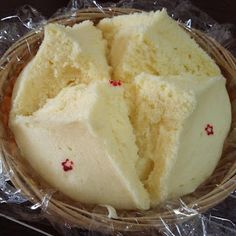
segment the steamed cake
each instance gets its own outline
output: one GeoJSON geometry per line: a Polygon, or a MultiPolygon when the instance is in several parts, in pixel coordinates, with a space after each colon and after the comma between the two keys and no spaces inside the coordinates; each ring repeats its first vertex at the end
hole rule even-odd
{"type": "Polygon", "coordinates": [[[102,31],[105,38],[108,42],[109,48],[109,61],[113,69],[113,78],[122,80],[127,82],[132,81],[135,76],[142,72],[145,72],[156,75],[173,75],[188,74],[202,76],[220,76],[221,74],[219,69],[214,62],[181,27],[172,19],[168,16],[165,10],[147,13],[136,13],[128,15],[123,15],[111,18],[106,18],[100,21],[98,26],[102,31]]]}
{"type": "Polygon", "coordinates": [[[212,77],[207,79],[203,78],[187,76],[156,76],[144,73],[139,75],[135,78],[136,90],[136,113],[131,119],[134,129],[140,157],[142,157],[137,165],[140,175],[144,181],[154,205],[170,197],[178,197],[194,191],[205,179],[211,175],[221,155],[224,139],[230,127],[231,119],[231,107],[227,92],[225,88],[225,79],[221,77],[212,77]]]}
{"type": "Polygon", "coordinates": [[[71,83],[76,83],[80,82],[87,83],[95,79],[100,79],[100,80],[109,78],[110,69],[107,63],[106,56],[106,42],[103,40],[101,32],[89,21],[84,21],[83,23],[75,25],[72,27],[67,27],[57,24],[50,24],[45,27],[44,39],[36,55],[28,65],[24,69],[17,80],[14,91],[18,91],[13,94],[13,98],[12,111],[17,114],[26,115],[30,115],[44,104],[47,98],[52,98],[64,87],[71,83]]]}
{"type": "Polygon", "coordinates": [[[138,13],[101,20],[97,27],[88,21],[69,27],[53,24],[45,26],[45,36],[37,54],[21,73],[14,88],[9,124],[22,155],[43,178],[56,189],[73,199],[83,203],[96,204],[109,204],[119,209],[147,209],[171,198],[175,198],[193,192],[213,171],[221,155],[224,141],[230,128],[231,118],[231,108],[223,77],[218,67],[214,62],[181,27],[163,11],[138,13]]]}
{"type": "Polygon", "coordinates": [[[135,164],[138,158],[136,145],[132,127],[128,118],[128,113],[127,106],[123,97],[123,88],[112,88],[107,81],[103,82],[96,81],[87,86],[83,85],[79,85],[62,89],[60,93],[54,98],[47,101],[45,105],[30,116],[18,116],[11,124],[18,145],[22,151],[22,154],[41,175],[52,185],[72,198],[85,203],[100,204],[109,204],[117,208],[134,209],[132,208],[148,209],[150,200],[147,192],[144,188],[136,173],[135,164]],[[63,172],[61,164],[67,159],[73,162],[73,171],[63,172]]]}

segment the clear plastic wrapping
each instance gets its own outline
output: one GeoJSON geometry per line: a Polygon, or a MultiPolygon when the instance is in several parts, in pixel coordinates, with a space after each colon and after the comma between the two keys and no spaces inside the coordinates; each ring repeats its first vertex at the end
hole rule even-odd
{"type": "MultiPolygon", "coordinates": [[[[229,24],[222,25],[194,6],[189,1],[181,0],[161,0],[157,1],[141,0],[123,0],[117,3],[101,3],[91,0],[72,0],[67,7],[58,10],[51,19],[47,19],[36,10],[29,6],[24,6],[18,10],[16,15],[6,17],[0,20],[0,54],[2,58],[0,62],[1,92],[1,102],[6,104],[1,106],[1,155],[2,159],[0,163],[0,216],[26,222],[44,228],[47,223],[44,219],[49,220],[56,230],[62,235],[102,235],[106,234],[123,235],[155,235],[159,232],[164,235],[232,235],[236,235],[236,195],[234,184],[236,180],[235,173],[236,138],[234,132],[234,118],[230,134],[225,145],[227,149],[224,154],[228,157],[220,164],[230,171],[226,173],[223,179],[224,183],[216,183],[213,187],[214,179],[208,189],[219,188],[217,194],[228,192],[224,196],[229,195],[224,201],[215,206],[213,202],[214,196],[208,196],[209,200],[205,199],[205,206],[196,206],[187,204],[189,198],[197,199],[198,197],[193,195],[182,198],[174,202],[168,202],[156,209],[152,209],[148,213],[135,211],[131,213],[116,211],[110,206],[99,206],[87,207],[77,204],[83,224],[77,224],[75,219],[63,218],[61,211],[71,208],[68,202],[56,209],[58,202],[54,201],[54,197],[61,199],[60,195],[41,181],[42,190],[36,191],[31,186],[31,179],[24,179],[24,176],[17,172],[18,163],[6,161],[13,160],[12,156],[16,151],[9,142],[8,134],[4,127],[7,123],[7,113],[9,109],[9,102],[11,94],[8,90],[12,87],[12,83],[16,79],[13,72],[8,70],[21,70],[25,62],[25,54],[30,54],[26,61],[33,57],[42,38],[43,26],[50,21],[58,21],[67,20],[72,21],[79,15],[78,10],[95,9],[106,16],[108,9],[123,8],[133,8],[147,11],[165,8],[173,18],[180,21],[190,30],[195,28],[200,30],[217,41],[234,55],[236,55],[236,41],[232,33],[234,26],[229,24]],[[160,224],[155,225],[155,212],[164,208],[168,214],[163,218],[158,214],[160,224]],[[16,176],[19,181],[26,182],[24,190],[18,187],[22,185],[14,186],[10,180],[16,176]],[[19,52],[22,57],[16,52],[24,43],[25,47],[19,52]],[[132,220],[123,221],[123,219],[132,216],[132,220]],[[33,34],[36,40],[30,40],[33,34]],[[9,146],[14,150],[9,153],[9,146]],[[140,227],[145,223],[147,227],[140,227]],[[143,222],[143,217],[147,217],[143,222]],[[111,224],[109,218],[113,220],[111,224]]],[[[227,59],[230,65],[221,64],[227,78],[227,73],[236,75],[236,63],[231,55],[227,59]]],[[[235,82],[232,77],[228,83],[228,90],[231,96],[233,115],[235,111],[235,102],[233,93],[235,89],[235,82]]],[[[205,50],[209,46],[205,45],[205,50]]]]}

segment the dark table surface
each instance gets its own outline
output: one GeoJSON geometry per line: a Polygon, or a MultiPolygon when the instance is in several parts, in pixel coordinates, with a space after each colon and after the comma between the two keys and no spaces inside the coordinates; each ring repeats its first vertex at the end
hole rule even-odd
{"type": "MultiPolygon", "coordinates": [[[[218,1],[216,0],[192,0],[191,2],[204,11],[219,23],[230,23],[236,25],[236,0],[222,0],[218,1]]],[[[57,9],[65,6],[68,4],[68,0],[47,0],[49,1],[41,0],[2,0],[0,3],[0,18],[15,14],[17,8],[25,4],[29,4],[35,8],[45,16],[50,17],[57,9]]],[[[31,236],[38,236],[42,234],[13,222],[0,216],[0,236],[16,236],[20,235],[31,236]]],[[[60,235],[55,230],[44,222],[39,222],[32,225],[43,230],[47,232],[51,235],[60,235]]],[[[1,207],[7,214],[7,206],[0,206],[0,213],[2,212],[1,207]]],[[[105,1],[99,1],[102,2],[107,2],[105,1]]]]}

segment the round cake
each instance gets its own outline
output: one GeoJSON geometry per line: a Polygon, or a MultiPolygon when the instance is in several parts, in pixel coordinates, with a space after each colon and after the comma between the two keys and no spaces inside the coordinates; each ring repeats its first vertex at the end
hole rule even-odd
{"type": "Polygon", "coordinates": [[[132,14],[103,19],[96,26],[90,21],[85,21],[72,27],[55,24],[46,25],[44,39],[36,55],[24,69],[19,76],[14,87],[9,124],[22,155],[28,162],[52,187],[79,202],[91,204],[110,205],[118,209],[148,209],[172,198],[176,198],[192,192],[212,174],[221,156],[223,145],[231,124],[231,106],[225,86],[226,81],[215,63],[181,27],[163,11],[132,14]]]}

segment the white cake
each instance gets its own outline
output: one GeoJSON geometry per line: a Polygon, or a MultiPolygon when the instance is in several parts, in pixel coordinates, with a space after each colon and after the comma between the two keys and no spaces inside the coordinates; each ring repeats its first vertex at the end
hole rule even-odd
{"type": "Polygon", "coordinates": [[[107,63],[106,56],[106,43],[102,38],[101,32],[89,20],[71,27],[67,27],[56,24],[50,24],[45,27],[45,34],[44,39],[36,55],[30,63],[25,68],[17,80],[14,90],[13,98],[12,111],[17,114],[30,115],[45,103],[46,99],[54,97],[61,89],[69,84],[82,82],[87,83],[96,79],[109,79],[110,68],[107,63]]]}
{"type": "Polygon", "coordinates": [[[45,27],[45,36],[37,54],[20,75],[14,88],[9,124],[22,155],[29,163],[53,188],[82,203],[110,205],[119,209],[146,209],[168,199],[178,197],[192,192],[211,175],[221,155],[224,141],[231,125],[231,108],[223,77],[217,65],[177,23],[169,17],[164,10],[150,13],[139,13],[102,20],[96,28],[90,20],[69,28],[52,23],[45,27]]]}
{"type": "Polygon", "coordinates": [[[109,61],[113,69],[113,78],[119,79],[127,82],[132,81],[135,76],[142,72],[145,72],[156,75],[176,75],[185,74],[209,76],[220,76],[221,74],[219,69],[215,63],[181,27],[172,19],[168,16],[165,10],[147,13],[136,13],[128,15],[123,15],[111,18],[106,18],[100,21],[98,26],[103,32],[104,37],[107,39],[110,51],[109,56],[109,61]]]}
{"type": "Polygon", "coordinates": [[[231,107],[227,92],[225,88],[225,80],[223,77],[206,79],[186,76],[168,76],[160,77],[143,73],[135,78],[136,88],[136,112],[131,119],[135,133],[141,159],[137,166],[139,174],[150,194],[150,197],[154,205],[168,198],[177,197],[193,192],[205,179],[211,175],[217,164],[222,152],[223,143],[231,124],[231,107]]]}
{"type": "Polygon", "coordinates": [[[104,82],[98,81],[87,86],[83,85],[79,85],[65,88],[54,98],[47,101],[45,105],[31,116],[18,116],[11,123],[11,127],[14,132],[17,143],[23,155],[40,174],[53,186],[70,197],[83,203],[98,204],[109,204],[117,208],[134,209],[132,208],[148,209],[150,200],[147,193],[138,177],[135,168],[135,164],[138,158],[137,154],[138,150],[136,145],[132,127],[128,118],[128,113],[127,106],[123,97],[123,88],[111,86],[108,81],[104,82]],[[64,161],[67,166],[69,170],[64,170],[62,165],[64,161]]]}

